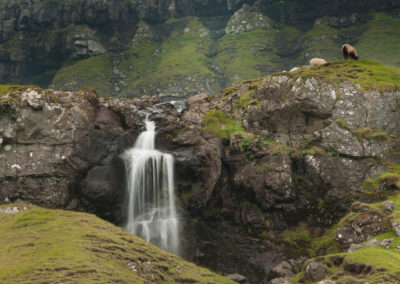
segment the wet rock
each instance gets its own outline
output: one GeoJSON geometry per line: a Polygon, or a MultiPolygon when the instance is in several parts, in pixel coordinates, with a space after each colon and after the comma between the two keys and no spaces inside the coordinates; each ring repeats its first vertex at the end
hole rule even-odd
{"type": "Polygon", "coordinates": [[[307,279],[311,281],[318,281],[322,280],[325,276],[326,271],[325,267],[321,264],[317,262],[311,262],[307,264],[305,272],[306,274],[307,279]]]}

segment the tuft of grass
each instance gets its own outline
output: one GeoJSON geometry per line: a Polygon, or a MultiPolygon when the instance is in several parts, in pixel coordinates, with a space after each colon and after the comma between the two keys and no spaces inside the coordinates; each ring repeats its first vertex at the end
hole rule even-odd
{"type": "Polygon", "coordinates": [[[220,110],[212,109],[206,114],[203,122],[203,126],[206,132],[220,138],[228,139],[232,134],[240,132],[245,132],[241,122],[231,118],[225,113],[220,110]]]}
{"type": "Polygon", "coordinates": [[[384,189],[400,189],[400,164],[398,164],[391,168],[389,168],[389,171],[381,174],[379,177],[375,178],[370,178],[366,179],[363,183],[363,187],[364,191],[376,192],[383,188],[384,189]]]}
{"type": "MultiPolygon", "coordinates": [[[[124,231],[120,228],[89,214],[58,210],[51,210],[27,205],[28,210],[14,214],[8,214],[0,213],[0,283],[58,283],[62,282],[77,283],[176,283],[181,282],[200,283],[234,283],[228,279],[213,273],[206,269],[198,267],[176,256],[163,251],[135,236],[124,231]]],[[[0,207],[15,206],[19,205],[4,205],[0,207]]]]}
{"type": "Polygon", "coordinates": [[[307,225],[305,222],[300,222],[295,230],[285,231],[280,234],[278,238],[280,241],[284,243],[289,247],[294,250],[294,253],[299,255],[303,255],[312,240],[311,234],[308,230],[307,225]]]}

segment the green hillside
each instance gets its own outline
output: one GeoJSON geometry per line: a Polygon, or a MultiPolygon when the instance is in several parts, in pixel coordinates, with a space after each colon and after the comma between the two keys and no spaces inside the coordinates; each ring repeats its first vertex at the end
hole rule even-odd
{"type": "Polygon", "coordinates": [[[0,283],[149,283],[234,283],[228,279],[187,262],[178,257],[161,250],[137,237],[125,232],[120,228],[89,214],[57,210],[52,210],[31,206],[26,206],[28,210],[17,213],[7,213],[1,212],[10,207],[25,207],[26,205],[2,205],[0,209],[0,283]]]}

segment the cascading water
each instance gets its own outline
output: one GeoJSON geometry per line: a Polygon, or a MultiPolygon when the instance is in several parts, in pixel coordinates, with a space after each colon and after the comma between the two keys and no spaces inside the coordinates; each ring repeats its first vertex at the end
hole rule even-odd
{"type": "Polygon", "coordinates": [[[127,222],[125,228],[129,232],[135,234],[167,251],[177,254],[179,254],[179,223],[176,210],[174,190],[173,165],[174,163],[172,155],[155,150],[155,123],[146,117],[145,123],[146,131],[142,132],[137,139],[134,147],[124,152],[122,156],[124,160],[125,164],[127,180],[127,222]]]}

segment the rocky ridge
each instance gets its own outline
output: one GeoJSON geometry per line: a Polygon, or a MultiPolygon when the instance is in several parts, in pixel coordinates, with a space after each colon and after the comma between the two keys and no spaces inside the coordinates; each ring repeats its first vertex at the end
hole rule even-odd
{"type": "MultiPolygon", "coordinates": [[[[118,224],[123,223],[124,169],[119,154],[132,145],[141,130],[144,117],[148,113],[157,126],[157,147],[174,155],[175,159],[177,193],[180,201],[181,215],[185,217],[185,258],[224,274],[238,273],[246,276],[250,283],[268,282],[272,267],[291,257],[293,265],[299,265],[298,257],[306,253],[298,242],[292,240],[292,228],[303,223],[307,226],[306,230],[316,234],[331,226],[352,209],[351,205],[355,200],[372,201],[381,200],[398,188],[394,165],[400,163],[398,154],[400,126],[398,117],[399,85],[399,71],[373,62],[363,61],[356,63],[337,63],[310,69],[284,73],[244,82],[213,97],[199,94],[187,100],[187,109],[179,113],[171,104],[152,97],[127,99],[119,98],[100,98],[92,88],[75,93],[22,87],[10,87],[1,94],[0,140],[1,144],[0,161],[4,166],[0,172],[0,199],[2,203],[25,201],[47,207],[87,211],[118,224]],[[375,81],[371,79],[382,70],[391,74],[394,81],[375,81]],[[376,87],[365,87],[372,82],[376,87]]],[[[382,232],[391,221],[374,214],[371,218],[366,215],[354,225],[344,226],[340,234],[354,234],[361,237],[350,242],[360,242],[382,232]]],[[[313,253],[325,253],[327,247],[318,247],[313,253]]]]}

